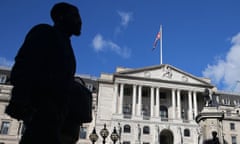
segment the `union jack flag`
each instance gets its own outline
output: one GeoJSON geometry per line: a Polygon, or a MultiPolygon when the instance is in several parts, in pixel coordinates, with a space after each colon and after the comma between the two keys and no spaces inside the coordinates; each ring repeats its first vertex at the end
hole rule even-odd
{"type": "Polygon", "coordinates": [[[159,31],[156,36],[153,46],[153,49],[155,49],[159,40],[160,40],[161,36],[161,32],[159,31]]]}

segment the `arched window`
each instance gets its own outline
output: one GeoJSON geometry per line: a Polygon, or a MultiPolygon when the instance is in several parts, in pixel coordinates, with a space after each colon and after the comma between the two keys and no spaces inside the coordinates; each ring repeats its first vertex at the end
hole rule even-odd
{"type": "Polygon", "coordinates": [[[124,133],[130,133],[131,132],[131,128],[130,125],[124,125],[124,133]]]}
{"type": "Polygon", "coordinates": [[[190,137],[190,130],[188,129],[184,129],[184,136],[186,137],[190,137]]]}
{"type": "Polygon", "coordinates": [[[149,126],[144,126],[143,129],[143,134],[150,134],[150,130],[149,126]]]}

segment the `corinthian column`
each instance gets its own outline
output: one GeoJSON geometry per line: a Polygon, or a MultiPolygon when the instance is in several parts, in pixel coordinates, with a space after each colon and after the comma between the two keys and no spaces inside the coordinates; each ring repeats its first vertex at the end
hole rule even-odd
{"type": "Polygon", "coordinates": [[[177,90],[177,107],[178,119],[181,119],[181,101],[180,94],[180,90],[177,90]]]}
{"type": "Polygon", "coordinates": [[[159,112],[160,108],[159,110],[160,106],[159,95],[159,88],[156,88],[156,101],[155,114],[156,117],[159,117],[159,112]]]}
{"type": "Polygon", "coordinates": [[[117,106],[118,92],[118,83],[115,83],[114,90],[114,99],[113,97],[114,104],[113,109],[113,113],[117,113],[117,106]]]}
{"type": "Polygon", "coordinates": [[[197,105],[197,98],[196,91],[194,91],[193,96],[194,110],[194,117],[198,116],[197,115],[198,110],[197,105]]]}
{"type": "Polygon", "coordinates": [[[192,109],[192,92],[190,91],[188,91],[188,108],[189,106],[188,113],[188,118],[189,120],[193,120],[192,109]]]}
{"type": "Polygon", "coordinates": [[[155,88],[151,87],[151,91],[150,104],[150,116],[153,117],[154,103],[154,89],[155,88]]]}
{"type": "Polygon", "coordinates": [[[123,100],[123,94],[124,88],[124,84],[121,84],[120,87],[120,95],[119,108],[118,114],[122,114],[123,100]]]}
{"type": "Polygon", "coordinates": [[[174,101],[176,101],[175,97],[176,99],[175,94],[175,89],[172,89],[172,119],[175,119],[176,117],[176,102],[174,101]]]}
{"type": "Polygon", "coordinates": [[[142,101],[142,86],[139,86],[138,89],[138,104],[137,115],[140,116],[141,115],[142,101]]]}
{"type": "Polygon", "coordinates": [[[136,102],[136,85],[133,85],[133,93],[132,106],[132,115],[135,116],[136,102]]]}

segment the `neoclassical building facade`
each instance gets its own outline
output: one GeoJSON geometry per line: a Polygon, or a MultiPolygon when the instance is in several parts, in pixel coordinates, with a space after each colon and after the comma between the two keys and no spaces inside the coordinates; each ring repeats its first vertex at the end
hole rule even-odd
{"type": "MultiPolygon", "coordinates": [[[[88,87],[93,93],[93,122],[82,124],[79,136],[79,140],[77,144],[91,144],[89,137],[95,127],[98,137],[97,144],[101,144],[103,140],[100,134],[105,125],[109,132],[109,136],[106,137],[106,143],[113,144],[110,136],[115,126],[119,138],[117,143],[126,144],[201,144],[207,140],[211,141],[213,137],[212,133],[216,133],[218,141],[222,144],[236,144],[240,143],[240,94],[238,93],[219,91],[215,86],[211,84],[210,80],[205,78],[199,78],[168,64],[163,64],[135,69],[123,68],[117,68],[115,73],[109,74],[103,74],[98,78],[80,75],[75,75],[84,79],[88,87]]],[[[10,68],[0,68],[0,144],[18,144],[24,130],[23,122],[13,119],[4,113],[6,105],[7,105],[11,95],[11,91],[12,87],[9,82],[10,68]]]]}
{"type": "MultiPolygon", "coordinates": [[[[205,124],[205,118],[199,116],[204,110],[211,114],[215,114],[215,111],[211,111],[212,106],[213,93],[217,90],[208,79],[196,77],[177,68],[166,64],[147,67],[137,69],[117,68],[116,72],[112,74],[101,74],[99,81],[98,104],[96,127],[97,132],[102,130],[104,123],[111,130],[116,127],[120,136],[119,142],[123,144],[173,144],[197,144],[202,142],[206,139],[211,139],[210,131],[216,131],[216,129],[204,128],[206,135],[204,135],[200,126],[209,126],[205,124]],[[206,89],[209,93],[207,98],[206,96],[206,89]],[[198,121],[194,120],[198,117],[198,121]]],[[[218,137],[224,135],[218,130],[218,137]]],[[[101,143],[102,139],[100,138],[96,143],[101,143]]],[[[221,117],[223,112],[219,110],[221,117]]],[[[109,143],[111,141],[109,137],[108,139],[109,143]]],[[[226,93],[221,96],[224,97],[226,93]]],[[[215,119],[218,121],[221,119],[215,119]]]]}

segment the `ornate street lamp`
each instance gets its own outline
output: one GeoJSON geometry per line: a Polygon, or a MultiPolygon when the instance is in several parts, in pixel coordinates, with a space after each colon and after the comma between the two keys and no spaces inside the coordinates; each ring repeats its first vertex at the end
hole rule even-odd
{"type": "Polygon", "coordinates": [[[104,128],[100,131],[100,135],[102,136],[103,140],[103,144],[105,144],[105,140],[106,138],[109,134],[109,132],[106,128],[106,124],[104,124],[104,128]]]}
{"type": "Polygon", "coordinates": [[[95,127],[94,128],[92,132],[89,136],[89,137],[92,142],[92,144],[93,144],[98,140],[98,136],[96,132],[95,127]]]}
{"type": "Polygon", "coordinates": [[[111,139],[113,142],[115,144],[119,137],[118,133],[117,135],[116,127],[114,127],[114,129],[110,137],[111,137],[111,139]]]}

